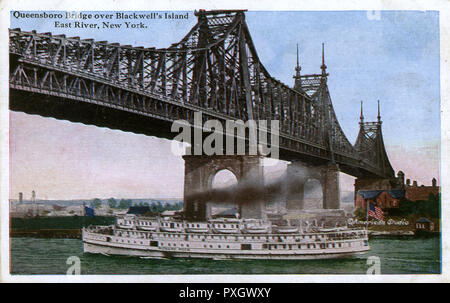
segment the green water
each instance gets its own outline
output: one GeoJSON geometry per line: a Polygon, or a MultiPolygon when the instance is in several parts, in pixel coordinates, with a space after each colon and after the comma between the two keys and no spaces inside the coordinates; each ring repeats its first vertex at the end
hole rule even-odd
{"type": "Polygon", "coordinates": [[[437,274],[441,272],[440,239],[436,237],[423,239],[370,239],[371,251],[363,255],[351,258],[324,260],[295,260],[290,261],[270,260],[220,260],[186,259],[144,259],[136,257],[110,256],[83,254],[81,239],[55,239],[11,238],[11,273],[20,275],[37,274],[65,274],[69,266],[65,263],[70,256],[78,256],[81,261],[81,274],[93,275],[98,274],[241,274],[365,274],[370,265],[367,265],[367,257],[372,256],[380,257],[381,274],[437,274]]]}

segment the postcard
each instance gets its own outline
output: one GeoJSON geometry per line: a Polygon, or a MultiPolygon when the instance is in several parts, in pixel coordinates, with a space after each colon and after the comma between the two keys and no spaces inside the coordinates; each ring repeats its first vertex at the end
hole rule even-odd
{"type": "MultiPolygon", "coordinates": [[[[393,281],[447,282],[445,257],[448,253],[446,193],[446,122],[448,82],[448,3],[441,0],[426,7],[393,0],[389,6],[377,6],[377,2],[320,2],[314,5],[296,1],[273,5],[268,2],[174,2],[106,1],[99,4],[66,1],[31,3],[4,3],[2,59],[6,67],[2,72],[2,228],[1,281],[72,281],[215,282],[345,282],[356,276],[366,282],[393,281]]],[[[270,297],[270,289],[229,289],[227,295],[238,291],[248,297],[270,297]]],[[[207,292],[193,295],[211,300],[216,294],[207,292]]]]}

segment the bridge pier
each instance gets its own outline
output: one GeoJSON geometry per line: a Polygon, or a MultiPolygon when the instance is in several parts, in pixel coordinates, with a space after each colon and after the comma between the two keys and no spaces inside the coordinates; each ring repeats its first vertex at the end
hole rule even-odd
{"type": "Polygon", "coordinates": [[[323,205],[323,209],[340,209],[340,191],[339,174],[340,170],[337,164],[333,164],[322,168],[321,174],[322,176],[323,205]]]}
{"type": "Polygon", "coordinates": [[[264,216],[265,202],[263,187],[264,182],[262,165],[260,156],[217,156],[195,155],[185,155],[183,158],[185,162],[184,201],[184,214],[187,219],[204,220],[210,217],[210,208],[211,200],[217,200],[219,202],[225,196],[220,196],[212,190],[212,182],[217,172],[225,169],[231,171],[235,176],[238,182],[237,188],[227,192],[226,197],[234,201],[228,201],[238,205],[240,216],[246,218],[261,218],[264,216]]]}
{"type": "Polygon", "coordinates": [[[305,188],[305,183],[310,179],[316,179],[321,183],[322,189],[323,209],[340,209],[340,199],[339,168],[337,164],[319,167],[306,166],[294,161],[293,163],[288,164],[287,171],[287,188],[286,207],[288,211],[304,210],[305,208],[304,194],[305,188]]]}

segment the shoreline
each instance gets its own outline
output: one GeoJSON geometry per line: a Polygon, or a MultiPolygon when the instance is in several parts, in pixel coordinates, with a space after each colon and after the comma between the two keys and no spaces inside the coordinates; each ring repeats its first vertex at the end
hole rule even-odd
{"type": "Polygon", "coordinates": [[[10,237],[22,237],[45,238],[58,238],[77,239],[81,239],[81,229],[37,229],[23,230],[12,229],[10,232],[10,237]]]}

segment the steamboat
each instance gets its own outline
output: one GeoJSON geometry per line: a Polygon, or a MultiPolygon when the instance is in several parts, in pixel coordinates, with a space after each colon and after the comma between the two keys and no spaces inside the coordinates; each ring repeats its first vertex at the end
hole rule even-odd
{"type": "Polygon", "coordinates": [[[83,248],[85,253],[93,253],[109,255],[118,255],[137,256],[147,258],[200,258],[223,259],[321,259],[345,257],[363,253],[370,249],[366,229],[356,229],[344,227],[326,229],[315,226],[304,228],[300,225],[296,226],[278,226],[268,221],[257,219],[242,219],[224,218],[212,219],[205,222],[195,222],[157,217],[150,217],[128,214],[116,218],[115,224],[108,226],[90,226],[82,229],[83,248]]]}

